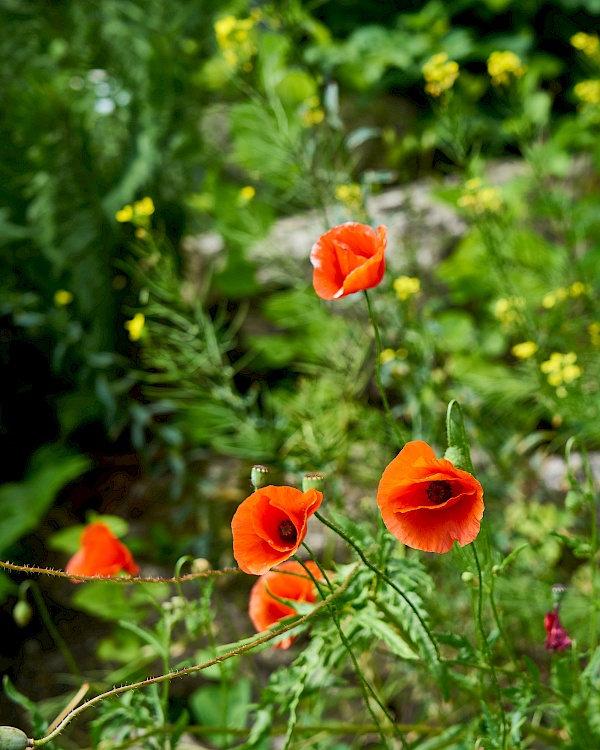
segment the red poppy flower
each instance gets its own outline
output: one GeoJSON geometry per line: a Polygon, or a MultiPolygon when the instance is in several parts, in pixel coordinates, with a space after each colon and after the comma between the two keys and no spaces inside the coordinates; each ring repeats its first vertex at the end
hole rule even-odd
{"type": "MultiPolygon", "coordinates": [[[[314,584],[300,563],[293,561],[288,561],[261,576],[254,585],[250,593],[249,608],[249,615],[252,622],[258,632],[265,631],[285,617],[295,614],[296,610],[292,607],[277,601],[272,594],[280,598],[303,602],[314,603],[316,599],[316,593],[314,584]]],[[[309,561],[305,564],[316,580],[321,580],[322,576],[315,562],[309,561]]],[[[288,649],[296,637],[291,636],[275,644],[275,648],[288,649]]]]}
{"type": "Polygon", "coordinates": [[[313,285],[318,296],[327,300],[337,299],[353,293],[371,288],[379,284],[384,276],[385,268],[384,254],[387,244],[386,233],[388,228],[380,225],[375,232],[372,227],[354,222],[348,222],[331,229],[320,237],[312,248],[310,259],[314,267],[313,285]]]}
{"type": "Polygon", "coordinates": [[[258,490],[244,500],[238,508],[232,520],[233,546],[233,554],[239,566],[244,572],[259,575],[265,573],[274,566],[286,560],[296,552],[306,535],[308,518],[319,508],[322,500],[322,493],[313,489],[303,493],[297,489],[285,486],[268,486],[258,490]]]}
{"type": "Polygon", "coordinates": [[[138,573],[139,569],[127,547],[120,542],[107,525],[99,520],[88,525],[82,533],[80,548],[69,561],[66,567],[66,572],[75,575],[111,577],[121,571],[134,575],[138,573]]]}
{"type": "Polygon", "coordinates": [[[571,645],[572,641],[569,637],[567,632],[560,621],[558,607],[545,615],[544,624],[547,634],[545,644],[545,648],[552,651],[560,651],[568,649],[571,645]]]}
{"type": "Polygon", "coordinates": [[[451,462],[445,459],[437,459],[431,447],[423,441],[414,441],[406,444],[399,454],[386,468],[378,487],[377,500],[385,525],[395,537],[408,546],[425,551],[443,553],[449,551],[456,540],[462,546],[473,541],[479,532],[481,519],[484,511],[483,490],[479,482],[469,473],[455,468],[451,462]]]}

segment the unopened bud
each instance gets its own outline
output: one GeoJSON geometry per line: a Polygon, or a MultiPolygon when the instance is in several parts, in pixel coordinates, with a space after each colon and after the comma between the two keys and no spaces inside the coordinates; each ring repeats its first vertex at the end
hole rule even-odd
{"type": "MultiPolygon", "coordinates": [[[[22,628],[27,626],[30,621],[34,611],[27,601],[23,600],[19,600],[15,606],[12,613],[15,623],[22,628]]],[[[0,749],[3,747],[0,743],[0,749]]]]}
{"type": "Polygon", "coordinates": [[[191,564],[191,568],[193,573],[203,573],[211,569],[210,563],[207,559],[203,558],[195,558],[191,564]]]}
{"type": "Polygon", "coordinates": [[[27,748],[32,746],[26,734],[17,728],[9,726],[0,726],[0,750],[24,750],[27,748]]]}
{"type": "Polygon", "coordinates": [[[552,596],[553,602],[555,607],[559,607],[566,593],[566,587],[561,584],[556,584],[552,586],[552,596]]]}
{"type": "Polygon", "coordinates": [[[323,491],[325,480],[324,476],[321,474],[315,473],[305,474],[302,481],[302,489],[304,493],[311,489],[317,490],[321,492],[323,491]]]}
{"type": "Polygon", "coordinates": [[[498,575],[501,569],[501,566],[497,564],[494,564],[492,567],[491,571],[493,575],[498,575]]]}
{"type": "Polygon", "coordinates": [[[474,579],[475,578],[474,574],[469,571],[466,571],[462,573],[461,578],[464,583],[471,583],[474,579]]]}
{"type": "Polygon", "coordinates": [[[251,483],[256,490],[266,486],[268,479],[269,469],[262,465],[254,465],[251,470],[250,479],[251,483]]]}

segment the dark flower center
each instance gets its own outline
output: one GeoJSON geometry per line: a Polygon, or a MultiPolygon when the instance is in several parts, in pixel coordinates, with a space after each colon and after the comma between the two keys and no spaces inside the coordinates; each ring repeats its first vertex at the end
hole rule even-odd
{"type": "Polygon", "coordinates": [[[452,497],[452,488],[449,482],[442,480],[435,480],[437,481],[432,481],[426,491],[427,496],[432,503],[437,505],[445,502],[452,497]]]}
{"type": "Polygon", "coordinates": [[[284,543],[295,543],[297,540],[297,532],[295,527],[291,521],[286,519],[281,522],[278,527],[280,538],[284,543]]]}

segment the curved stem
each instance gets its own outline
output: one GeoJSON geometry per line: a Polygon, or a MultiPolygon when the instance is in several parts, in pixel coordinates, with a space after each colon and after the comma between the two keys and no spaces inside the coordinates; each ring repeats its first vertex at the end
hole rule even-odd
{"type": "Polygon", "coordinates": [[[30,740],[30,746],[35,747],[45,745],[59,735],[72,720],[89,708],[105,699],[119,695],[128,691],[145,687],[149,685],[157,684],[200,671],[207,668],[249,651],[257,646],[270,641],[282,634],[310,620],[325,608],[329,607],[331,602],[345,592],[357,571],[358,566],[355,566],[344,582],[336,591],[323,601],[316,605],[314,609],[308,614],[300,617],[292,622],[231,650],[204,663],[184,668],[134,683],[117,687],[96,696],[83,703],[68,714],[54,730],[42,738],[30,740]]]}
{"type": "Polygon", "coordinates": [[[393,416],[381,378],[381,367],[380,356],[382,351],[381,338],[367,290],[363,290],[367,306],[369,317],[374,331],[376,346],[376,378],[385,411],[392,426],[393,431],[398,443],[399,447],[403,447],[405,440],[402,431],[393,416]]]}
{"type": "MultiPolygon", "coordinates": [[[[330,612],[343,644],[353,664],[357,676],[359,680],[362,694],[367,708],[378,729],[380,736],[385,747],[388,747],[387,741],[381,727],[378,719],[371,706],[369,699],[369,692],[390,722],[401,742],[404,749],[409,750],[402,734],[397,728],[396,723],[388,711],[363,673],[361,668],[349,642],[343,630],[336,610],[334,606],[329,606],[330,612]]],[[[296,556],[297,560],[302,566],[311,578],[323,599],[323,594],[319,583],[305,563],[296,556]]],[[[304,545],[311,557],[324,577],[326,576],[318,561],[305,543],[304,545]]],[[[331,590],[331,583],[326,579],[331,590]]]]}
{"type": "Polygon", "coordinates": [[[421,626],[426,633],[435,651],[437,657],[440,662],[442,661],[438,645],[429,628],[411,600],[397,585],[387,574],[380,570],[372,563],[366,557],[362,551],[354,541],[339,527],[316,512],[315,517],[322,523],[328,527],[342,538],[356,551],[363,563],[400,595],[416,616],[421,626]]]}
{"type": "Polygon", "coordinates": [[[482,572],[475,544],[471,544],[478,575],[479,588],[478,592],[477,623],[482,641],[485,649],[491,673],[492,680],[497,695],[502,724],[502,749],[506,748],[506,718],[504,708],[502,702],[502,696],[495,668],[493,662],[493,655],[486,635],[483,628],[483,579],[482,572]]]}

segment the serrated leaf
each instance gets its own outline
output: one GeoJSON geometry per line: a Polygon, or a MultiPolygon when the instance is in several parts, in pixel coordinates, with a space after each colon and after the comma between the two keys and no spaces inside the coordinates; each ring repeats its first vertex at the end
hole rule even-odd
{"type": "Polygon", "coordinates": [[[364,629],[371,633],[375,638],[384,642],[394,654],[403,659],[415,660],[419,658],[406,642],[393,628],[389,623],[379,617],[376,612],[370,610],[366,608],[357,613],[356,618],[356,622],[360,628],[364,629]]]}

